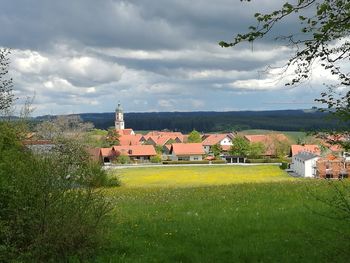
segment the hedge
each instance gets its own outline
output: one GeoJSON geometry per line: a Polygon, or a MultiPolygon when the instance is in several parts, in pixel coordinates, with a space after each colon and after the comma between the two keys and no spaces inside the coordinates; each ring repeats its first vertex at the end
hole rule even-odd
{"type": "Polygon", "coordinates": [[[161,163],[166,164],[209,164],[209,161],[205,160],[201,160],[203,161],[164,161],[161,163]]]}
{"type": "Polygon", "coordinates": [[[246,163],[281,163],[281,160],[279,159],[248,159],[247,158],[246,163]]]}
{"type": "Polygon", "coordinates": [[[215,160],[211,161],[205,160],[201,160],[203,161],[164,161],[161,163],[166,164],[211,164],[209,163],[214,164],[224,164],[227,162],[224,160],[215,160]]]}

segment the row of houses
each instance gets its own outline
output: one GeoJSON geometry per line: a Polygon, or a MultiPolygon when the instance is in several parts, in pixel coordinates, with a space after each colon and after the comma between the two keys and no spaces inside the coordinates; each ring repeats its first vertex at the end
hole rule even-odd
{"type": "Polygon", "coordinates": [[[331,154],[326,156],[321,156],[311,152],[303,151],[293,156],[291,166],[291,170],[297,175],[302,177],[313,178],[339,179],[348,178],[350,171],[350,157],[346,156],[336,156],[331,154]]]}

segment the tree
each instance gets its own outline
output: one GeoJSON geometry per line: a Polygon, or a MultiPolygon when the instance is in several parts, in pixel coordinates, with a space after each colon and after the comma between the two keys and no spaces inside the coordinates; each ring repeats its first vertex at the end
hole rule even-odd
{"type": "Polygon", "coordinates": [[[110,209],[110,204],[101,192],[92,186],[101,186],[101,179],[107,175],[101,167],[89,161],[88,155],[80,144],[73,141],[58,141],[51,154],[45,155],[35,155],[28,151],[24,150],[15,127],[16,123],[2,121],[0,125],[0,256],[0,262],[49,262],[68,261],[72,256],[76,256],[79,261],[83,261],[83,257],[90,255],[98,246],[103,235],[106,216],[110,209]]]}
{"type": "Polygon", "coordinates": [[[229,152],[232,155],[236,156],[240,156],[245,157],[249,155],[250,147],[249,143],[244,137],[240,136],[236,136],[233,140],[232,142],[233,144],[229,152]]]}
{"type": "Polygon", "coordinates": [[[189,134],[188,138],[188,142],[191,143],[198,143],[202,142],[201,136],[199,132],[195,130],[194,130],[189,134]]]}
{"type": "Polygon", "coordinates": [[[113,146],[118,145],[120,144],[119,139],[120,135],[114,128],[110,128],[109,130],[108,128],[108,133],[106,137],[106,141],[109,146],[113,146]]]}
{"type": "Polygon", "coordinates": [[[220,157],[221,151],[222,153],[222,148],[220,144],[216,144],[211,147],[211,151],[214,155],[216,159],[217,158],[220,157]]]}
{"type": "Polygon", "coordinates": [[[250,144],[249,151],[249,155],[248,153],[249,158],[260,158],[263,153],[264,153],[265,149],[265,147],[263,143],[259,142],[254,142],[250,144]]]}
{"type": "Polygon", "coordinates": [[[10,108],[14,100],[14,96],[12,92],[13,83],[12,79],[8,77],[9,63],[10,63],[9,59],[10,51],[9,49],[0,49],[0,112],[5,111],[10,108]]]}
{"type": "MultiPolygon", "coordinates": [[[[286,42],[295,51],[294,55],[286,62],[285,70],[292,66],[295,67],[293,79],[285,84],[288,85],[294,85],[309,79],[312,73],[312,67],[315,62],[338,78],[338,83],[330,86],[328,91],[322,93],[321,98],[316,100],[326,104],[329,110],[342,120],[350,121],[350,115],[349,107],[350,103],[350,74],[346,66],[349,61],[350,55],[350,42],[347,38],[350,34],[350,2],[347,0],[298,0],[295,4],[285,3],[280,9],[267,14],[256,13],[255,17],[257,21],[257,25],[249,27],[249,32],[244,34],[237,34],[232,42],[222,41],[218,44],[222,47],[231,47],[243,42],[252,42],[260,38],[266,37],[272,30],[276,24],[281,22],[290,16],[297,17],[300,24],[299,33],[293,33],[275,38],[286,42]]],[[[249,2],[251,0],[240,0],[249,2]]]]}
{"type": "Polygon", "coordinates": [[[82,139],[84,133],[93,129],[93,124],[88,122],[83,122],[79,115],[69,115],[67,116],[58,116],[51,120],[41,122],[41,123],[36,126],[36,130],[37,134],[40,138],[50,140],[61,137],[78,139],[82,139]]]}

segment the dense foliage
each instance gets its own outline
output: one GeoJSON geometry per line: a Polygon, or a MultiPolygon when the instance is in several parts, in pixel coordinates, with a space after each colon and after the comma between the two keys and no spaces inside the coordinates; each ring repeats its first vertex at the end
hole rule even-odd
{"type": "Polygon", "coordinates": [[[188,137],[188,142],[191,143],[198,143],[202,142],[201,135],[198,131],[194,130],[192,130],[188,137]]]}
{"type": "Polygon", "coordinates": [[[0,261],[10,262],[14,261],[19,262],[26,261],[33,262],[64,261],[73,256],[82,259],[92,254],[100,242],[104,223],[111,206],[103,195],[92,187],[102,185],[106,175],[98,165],[89,162],[87,154],[73,142],[65,141],[57,141],[55,149],[50,154],[40,155],[34,155],[23,147],[20,142],[13,123],[0,122],[0,261]]]}

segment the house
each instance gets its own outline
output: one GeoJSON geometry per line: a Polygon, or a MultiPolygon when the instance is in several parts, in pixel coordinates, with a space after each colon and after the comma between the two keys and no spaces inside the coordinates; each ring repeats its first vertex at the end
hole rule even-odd
{"type": "Polygon", "coordinates": [[[116,131],[118,132],[120,136],[127,135],[135,135],[135,131],[134,133],[133,129],[129,128],[125,129],[121,129],[116,131]]]}
{"type": "Polygon", "coordinates": [[[316,163],[320,156],[310,152],[299,152],[299,153],[293,156],[292,159],[291,169],[298,175],[302,177],[316,177],[316,163]]]}
{"type": "Polygon", "coordinates": [[[156,146],[157,145],[163,146],[167,144],[178,143],[182,143],[182,141],[177,137],[175,137],[171,135],[163,135],[159,136],[149,136],[145,143],[148,144],[156,146]]]}
{"type": "Polygon", "coordinates": [[[329,179],[334,178],[338,179],[347,178],[350,172],[350,162],[345,159],[347,158],[337,157],[333,155],[328,155],[327,157],[321,158],[317,160],[316,165],[317,171],[316,176],[319,178],[325,178],[329,179]]]}
{"type": "Polygon", "coordinates": [[[233,134],[210,134],[202,137],[203,139],[202,144],[204,149],[206,153],[209,153],[211,151],[211,147],[217,144],[218,144],[223,148],[225,148],[225,150],[230,150],[228,149],[232,146],[233,134]]]}
{"type": "Polygon", "coordinates": [[[266,157],[272,157],[276,156],[277,152],[276,142],[277,143],[289,143],[289,139],[283,134],[273,133],[269,133],[271,134],[259,135],[246,135],[243,137],[251,143],[261,143],[263,144],[265,148],[265,152],[262,154],[266,157]]]}
{"type": "Polygon", "coordinates": [[[102,157],[103,163],[110,163],[115,159],[117,155],[114,149],[112,148],[114,147],[109,147],[111,148],[100,148],[101,155],[102,157]]]}
{"type": "Polygon", "coordinates": [[[96,162],[101,164],[103,163],[103,159],[102,154],[100,148],[87,148],[86,150],[89,155],[91,161],[96,162]]]}
{"type": "Polygon", "coordinates": [[[136,145],[141,145],[142,143],[143,136],[140,134],[129,134],[125,135],[121,135],[119,138],[119,143],[121,146],[136,145]]]}
{"type": "Polygon", "coordinates": [[[317,145],[310,145],[304,144],[306,145],[291,145],[291,149],[290,154],[291,157],[299,153],[300,152],[309,152],[313,153],[317,155],[319,155],[321,154],[321,150],[319,146],[317,145]]]}
{"type": "Polygon", "coordinates": [[[205,153],[203,147],[201,143],[189,143],[185,144],[181,143],[173,143],[171,146],[170,151],[170,155],[172,160],[175,161],[201,161],[205,153]]]}
{"type": "Polygon", "coordinates": [[[170,138],[175,140],[176,138],[180,141],[178,142],[184,142],[184,138],[185,136],[180,132],[161,131],[160,131],[151,131],[144,136],[147,141],[150,137],[165,137],[170,138]]]}
{"type": "Polygon", "coordinates": [[[152,156],[156,156],[157,154],[154,147],[151,145],[128,145],[124,146],[114,146],[112,147],[115,152],[117,157],[121,155],[125,155],[130,157],[130,159],[136,162],[148,162],[152,156]]]}

